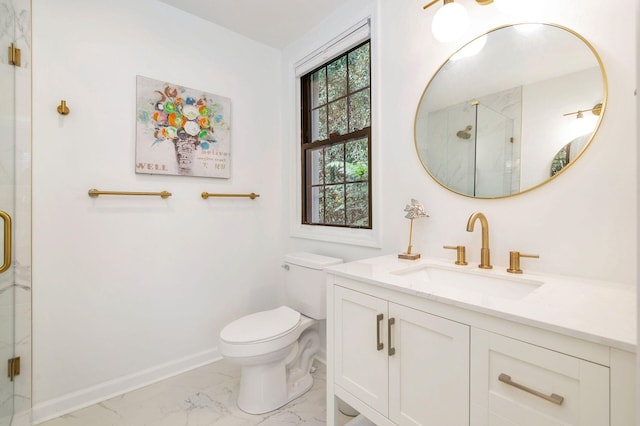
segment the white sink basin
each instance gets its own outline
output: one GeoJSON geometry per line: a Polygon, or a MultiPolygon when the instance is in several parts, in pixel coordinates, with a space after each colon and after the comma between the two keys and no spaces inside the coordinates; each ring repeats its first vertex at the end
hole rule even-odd
{"type": "Polygon", "coordinates": [[[507,299],[520,299],[528,295],[542,285],[543,281],[536,280],[515,276],[511,277],[494,274],[488,271],[460,268],[449,268],[438,265],[423,264],[410,267],[393,272],[392,274],[405,277],[412,283],[420,283],[435,286],[441,289],[463,292],[468,292],[507,299]]]}

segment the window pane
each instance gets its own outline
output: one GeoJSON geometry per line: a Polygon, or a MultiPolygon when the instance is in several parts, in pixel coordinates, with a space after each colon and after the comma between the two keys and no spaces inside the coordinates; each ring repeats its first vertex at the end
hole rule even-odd
{"type": "Polygon", "coordinates": [[[347,102],[346,98],[342,99],[329,104],[329,136],[342,135],[347,133],[347,102]]]}
{"type": "Polygon", "coordinates": [[[347,79],[346,56],[343,57],[339,58],[327,66],[328,86],[328,101],[331,101],[339,97],[347,95],[347,79]]]}
{"type": "Polygon", "coordinates": [[[311,81],[311,104],[312,108],[322,105],[327,103],[326,98],[326,69],[324,68],[312,74],[311,81]]]}
{"type": "Polygon", "coordinates": [[[346,227],[371,228],[370,194],[371,182],[370,155],[371,99],[370,46],[366,44],[326,63],[319,69],[302,77],[302,103],[305,107],[302,125],[304,131],[302,147],[305,153],[303,159],[304,216],[303,222],[307,224],[346,227]]]}
{"type": "Polygon", "coordinates": [[[336,185],[332,186],[327,186],[325,190],[325,224],[343,225],[345,224],[344,213],[344,204],[345,200],[344,189],[344,185],[336,185]]]}
{"type": "Polygon", "coordinates": [[[365,138],[349,141],[346,144],[346,182],[368,180],[369,175],[368,164],[368,140],[365,138]]]}
{"type": "Polygon", "coordinates": [[[344,144],[337,144],[327,147],[326,146],[325,157],[326,162],[325,167],[325,183],[327,184],[343,182],[345,177],[344,166],[344,144]]]}
{"type": "Polygon", "coordinates": [[[326,112],[327,107],[326,106],[311,111],[312,129],[312,141],[324,140],[327,139],[327,127],[326,123],[327,119],[326,112]]]}
{"type": "Polygon", "coordinates": [[[357,131],[370,126],[370,89],[366,89],[349,97],[349,131],[357,131]]]}
{"type": "Polygon", "coordinates": [[[313,187],[311,193],[312,191],[312,196],[311,217],[307,219],[312,223],[324,223],[324,187],[313,187]]]}
{"type": "Polygon", "coordinates": [[[323,157],[324,150],[321,148],[317,149],[311,150],[310,155],[310,162],[307,166],[309,171],[312,185],[316,185],[324,183],[324,155],[323,157]]]}
{"type": "Polygon", "coordinates": [[[361,47],[348,54],[349,72],[349,90],[352,92],[370,85],[369,46],[369,42],[361,47]]]}
{"type": "Polygon", "coordinates": [[[355,183],[346,185],[347,226],[367,227],[369,226],[368,183],[355,183]]]}

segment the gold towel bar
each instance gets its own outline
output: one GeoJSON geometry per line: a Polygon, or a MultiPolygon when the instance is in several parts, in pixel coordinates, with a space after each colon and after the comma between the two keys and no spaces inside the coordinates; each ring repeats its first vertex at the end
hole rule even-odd
{"type": "Polygon", "coordinates": [[[169,197],[173,194],[167,191],[157,192],[132,192],[110,191],[100,191],[96,189],[90,189],[87,194],[91,197],[97,197],[100,195],[125,195],[130,196],[128,195],[135,196],[159,196],[164,199],[169,197]]]}
{"type": "Polygon", "coordinates": [[[210,197],[247,197],[251,199],[254,199],[261,196],[258,194],[253,193],[247,194],[217,194],[205,192],[204,191],[201,195],[203,199],[207,199],[210,197]]]}

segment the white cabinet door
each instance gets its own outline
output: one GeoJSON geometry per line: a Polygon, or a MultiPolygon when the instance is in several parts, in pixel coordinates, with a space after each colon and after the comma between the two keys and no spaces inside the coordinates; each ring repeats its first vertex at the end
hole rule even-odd
{"type": "Polygon", "coordinates": [[[387,301],[361,293],[336,286],[334,294],[334,306],[335,328],[334,332],[335,364],[334,382],[385,416],[388,416],[388,360],[386,340],[387,306],[387,301]]]}
{"type": "Polygon", "coordinates": [[[469,425],[469,327],[465,325],[389,302],[389,318],[393,323],[389,329],[389,345],[396,352],[389,356],[389,418],[398,425],[417,425],[464,426],[469,425]]]}
{"type": "Polygon", "coordinates": [[[609,369],[603,366],[482,330],[473,329],[471,344],[471,426],[609,426],[609,369]]]}

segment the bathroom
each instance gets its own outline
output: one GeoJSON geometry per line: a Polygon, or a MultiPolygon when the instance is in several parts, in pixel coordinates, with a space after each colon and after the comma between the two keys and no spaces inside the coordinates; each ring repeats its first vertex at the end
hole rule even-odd
{"type": "Polygon", "coordinates": [[[284,300],[281,263],[284,254],[304,250],[350,261],[406,251],[410,227],[403,210],[413,197],[423,203],[430,217],[413,222],[412,248],[424,256],[456,259],[443,245],[466,245],[469,263],[479,262],[480,236],[464,229],[471,213],[481,210],[490,222],[493,265],[507,267],[510,250],[541,255],[523,262],[529,270],[637,285],[638,247],[637,57],[638,4],[632,0],[620,0],[614,5],[594,0],[521,0],[515,16],[502,15],[493,7],[462,0],[470,15],[468,30],[459,42],[436,42],[429,27],[435,11],[416,1],[364,0],[341,1],[318,25],[294,41],[278,48],[257,42],[158,0],[93,2],[32,0],[32,56],[27,61],[31,69],[31,121],[32,165],[31,302],[16,307],[16,326],[26,331],[21,375],[15,379],[22,403],[17,411],[30,410],[34,423],[220,358],[217,338],[224,325],[245,314],[278,306],[284,300]],[[513,197],[494,199],[469,198],[444,189],[425,172],[414,147],[414,119],[422,93],[439,66],[465,42],[494,28],[517,22],[557,23],[580,34],[592,44],[602,59],[607,77],[607,105],[598,133],[578,162],[547,185],[513,197]],[[308,229],[300,225],[297,95],[294,64],[365,18],[371,17],[373,94],[372,107],[372,230],[308,229]],[[136,75],[202,89],[230,98],[233,113],[231,179],[215,179],[135,174],[136,75]],[[87,197],[88,189],[172,192],[171,198],[87,197]],[[202,200],[201,192],[261,194],[256,200],[227,198],[202,200]],[[64,98],[71,113],[62,116],[55,110],[64,98]]]}

